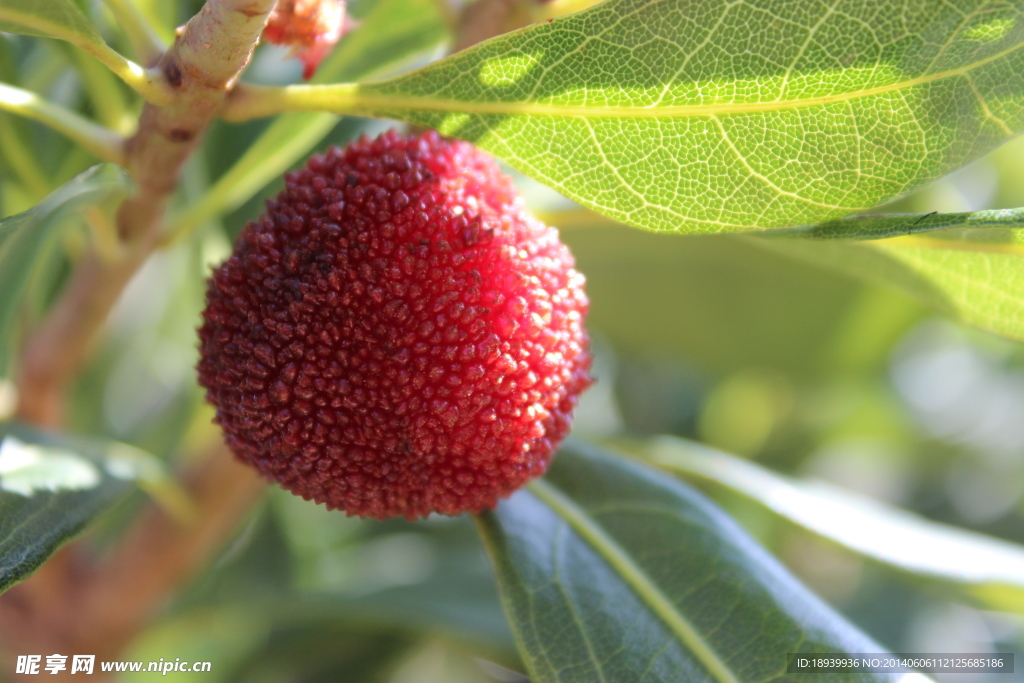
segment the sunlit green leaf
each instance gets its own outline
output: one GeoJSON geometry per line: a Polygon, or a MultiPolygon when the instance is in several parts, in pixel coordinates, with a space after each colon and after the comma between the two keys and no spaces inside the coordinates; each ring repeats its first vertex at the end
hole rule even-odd
{"type": "Polygon", "coordinates": [[[1024,130],[1024,17],[1021,6],[1000,0],[841,2],[689,2],[685,0],[610,0],[587,11],[504,35],[407,75],[380,84],[288,93],[295,103],[406,120],[475,142],[519,169],[589,207],[630,225],[663,231],[712,232],[811,224],[860,211],[938,178],[1024,130]]]}
{"type": "MultiPolygon", "coordinates": [[[[696,492],[661,473],[574,443],[559,452],[548,476],[480,517],[480,528],[495,565],[505,607],[534,683],[665,681],[768,682],[786,679],[786,652],[880,652],[880,647],[847,623],[802,586],[724,514],[696,492]]],[[[876,676],[836,674],[832,680],[883,680],[876,676]]]]}
{"type": "Polygon", "coordinates": [[[122,445],[93,440],[52,436],[14,423],[0,423],[0,592],[29,576],[61,545],[75,535],[96,516],[114,504],[134,487],[133,478],[139,469],[124,466],[139,459],[134,450],[122,445]]]}
{"type": "Polygon", "coordinates": [[[999,608],[1024,609],[1024,547],[934,522],[818,481],[798,481],[773,473],[754,464],[692,442],[665,437],[640,450],[652,463],[683,475],[711,481],[758,501],[774,512],[815,533],[863,555],[905,571],[960,584],[976,595],[991,601],[999,608]]]}
{"type": "Polygon", "coordinates": [[[847,242],[779,239],[754,239],[751,243],[822,266],[832,268],[879,283],[899,287],[946,314],[981,328],[1013,339],[1024,340],[1024,244],[1020,239],[1020,231],[1005,229],[971,229],[881,240],[847,242]]]}
{"type": "Polygon", "coordinates": [[[15,316],[24,290],[34,268],[62,227],[73,224],[67,212],[102,205],[125,194],[129,187],[128,177],[120,167],[104,164],[91,168],[56,190],[32,209],[0,221],[0,376],[5,372],[15,316]]]}
{"type": "Polygon", "coordinates": [[[15,436],[7,435],[0,445],[0,490],[29,497],[40,491],[50,492],[84,490],[95,488],[101,482],[101,474],[96,466],[69,450],[56,447],[44,447],[24,443],[15,436]]]}

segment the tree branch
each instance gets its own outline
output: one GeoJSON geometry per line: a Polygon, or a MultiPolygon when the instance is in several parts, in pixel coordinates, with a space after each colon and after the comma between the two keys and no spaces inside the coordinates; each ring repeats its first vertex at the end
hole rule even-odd
{"type": "Polygon", "coordinates": [[[218,443],[186,472],[183,478],[194,509],[194,520],[188,524],[182,524],[156,505],[151,505],[136,521],[110,557],[96,568],[79,588],[82,598],[76,619],[78,626],[76,641],[86,651],[115,657],[165,604],[167,599],[208,563],[247,515],[267,486],[254,470],[237,462],[226,446],[218,443]]]}
{"type": "MultiPolygon", "coordinates": [[[[128,282],[157,245],[166,201],[175,187],[181,169],[250,59],[274,0],[209,0],[201,13],[192,19],[156,67],[175,95],[165,106],[146,104],[136,134],[125,146],[124,163],[135,180],[137,191],[119,209],[116,222],[123,257],[113,262],[93,250],[80,260],[58,300],[26,342],[18,374],[19,418],[48,428],[60,426],[65,389],[84,364],[106,318],[128,282]]],[[[97,568],[84,561],[80,543],[64,549],[29,580],[0,597],[0,641],[23,652],[45,649],[113,654],[127,642],[170,593],[210,557],[263,488],[255,474],[232,462],[222,445],[189,476],[200,524],[182,528],[154,506],[143,513],[115,555],[97,568]]]]}
{"type": "Polygon", "coordinates": [[[79,262],[65,290],[39,327],[30,335],[19,367],[19,418],[52,428],[61,422],[61,403],[68,384],[82,367],[107,316],[125,286],[159,242],[160,224],[169,195],[175,189],[182,166],[196,147],[209,124],[221,110],[228,95],[249,60],[275,0],[208,0],[202,11],[182,29],[174,45],[156,66],[175,95],[167,106],[145,105],[136,135],[126,142],[124,162],[138,187],[135,195],[124,202],[117,215],[117,228],[124,247],[124,258],[112,263],[91,252],[79,262]]]}

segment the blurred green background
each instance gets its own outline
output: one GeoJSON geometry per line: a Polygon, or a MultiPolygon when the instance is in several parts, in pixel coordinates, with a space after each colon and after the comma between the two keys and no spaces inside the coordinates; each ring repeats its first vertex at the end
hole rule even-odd
{"type": "MultiPolygon", "coordinates": [[[[530,206],[558,224],[588,281],[597,381],[577,412],[575,434],[592,440],[671,434],[696,439],[796,477],[818,478],[936,520],[1024,543],[1024,352],[1020,345],[947,321],[901,291],[870,285],[767,250],[753,237],[677,237],[643,233],[589,216],[545,188],[519,176],[530,206]]],[[[273,489],[211,569],[168,606],[164,618],[137,641],[125,659],[179,658],[214,662],[206,681],[337,681],[395,683],[464,683],[524,680],[487,563],[469,519],[434,518],[422,523],[357,521],[273,489]]],[[[173,461],[214,434],[194,378],[196,326],[207,272],[229,252],[231,239],[280,187],[280,180],[222,219],[208,222],[144,267],[118,308],[103,347],[75,389],[70,425],[75,431],[113,436],[173,461]]],[[[808,535],[744,499],[711,489],[712,495],[810,587],[889,649],[906,652],[1024,651],[1024,617],[989,611],[948,588],[896,573],[808,535]]],[[[137,111],[127,90],[101,73],[62,43],[0,34],[0,77],[122,129],[137,111]]],[[[0,216],[18,213],[95,161],[50,130],[0,113],[0,216]]],[[[1024,140],[1019,140],[935,185],[885,209],[922,212],[1024,206],[1024,140]]],[[[189,207],[269,123],[257,121],[242,125],[215,124],[186,170],[177,212],[189,207]]],[[[26,330],[46,308],[87,237],[74,231],[34,273],[21,321],[26,330]]],[[[294,81],[302,67],[279,49],[261,48],[247,77],[261,83],[294,81]]],[[[192,15],[201,2],[140,2],[165,31],[192,15]]],[[[118,508],[91,536],[98,546],[110,542],[144,500],[141,495],[118,508]]],[[[387,128],[386,122],[343,120],[317,149],[387,128]]],[[[0,414],[12,408],[11,384],[0,379],[0,414]]],[[[351,11],[363,16],[375,0],[358,0],[351,11]]],[[[983,680],[960,674],[947,680],[983,680]]]]}

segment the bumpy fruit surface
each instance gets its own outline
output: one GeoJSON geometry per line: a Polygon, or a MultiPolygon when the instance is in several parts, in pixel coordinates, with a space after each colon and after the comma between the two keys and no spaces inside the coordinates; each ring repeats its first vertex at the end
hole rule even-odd
{"type": "Polygon", "coordinates": [[[263,33],[264,38],[274,44],[291,47],[293,56],[298,57],[304,64],[303,78],[307,80],[313,76],[319,64],[329,53],[347,30],[349,21],[346,17],[346,3],[342,0],[278,0],[263,33]]]}
{"type": "Polygon", "coordinates": [[[409,139],[390,133],[312,158],[303,170],[286,176],[286,188],[240,236],[233,254],[211,277],[200,335],[199,376],[235,455],[296,494],[357,516],[415,518],[434,512],[449,514],[484,510],[543,472],[567,431],[577,396],[590,384],[588,339],[583,325],[588,303],[571,255],[553,230],[531,216],[493,160],[467,143],[447,140],[432,133],[409,139]]]}

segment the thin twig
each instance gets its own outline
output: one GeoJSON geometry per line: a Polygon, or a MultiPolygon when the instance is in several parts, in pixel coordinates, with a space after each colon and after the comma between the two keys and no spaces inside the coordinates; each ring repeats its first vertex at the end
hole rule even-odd
{"type": "MultiPolygon", "coordinates": [[[[506,103],[468,103],[411,96],[381,95],[362,89],[358,83],[336,83],[332,84],[269,86],[242,84],[233,90],[220,116],[227,121],[241,121],[293,111],[309,111],[330,112],[342,115],[384,115],[409,109],[431,109],[442,112],[470,109],[475,113],[509,113],[517,107],[506,103]]],[[[451,53],[458,52],[483,41],[529,24],[533,19],[534,0],[478,0],[465,6],[458,18],[451,53]]],[[[524,112],[537,110],[536,106],[524,108],[524,112]]]]}
{"type": "Polygon", "coordinates": [[[99,123],[121,135],[130,135],[134,133],[137,116],[133,106],[131,107],[116,76],[81,50],[72,46],[68,46],[68,52],[75,64],[89,98],[90,104],[99,123]]]}

